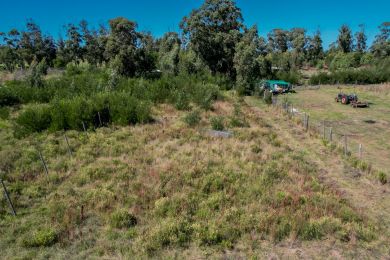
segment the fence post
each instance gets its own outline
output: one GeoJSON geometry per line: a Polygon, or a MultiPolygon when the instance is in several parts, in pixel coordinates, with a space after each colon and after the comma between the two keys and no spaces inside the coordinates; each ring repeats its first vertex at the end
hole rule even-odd
{"type": "Polygon", "coordinates": [[[82,124],[84,132],[86,135],[87,137],[88,135],[84,121],[82,121],[82,124]]]}
{"type": "Polygon", "coordinates": [[[344,135],[344,153],[347,157],[348,152],[347,139],[347,135],[344,135]]]}
{"type": "Polygon", "coordinates": [[[331,126],[329,134],[329,139],[331,143],[333,139],[333,130],[331,126]]]}
{"type": "Polygon", "coordinates": [[[323,121],[323,139],[326,140],[326,132],[325,121],[323,121]]]}
{"type": "Polygon", "coordinates": [[[359,158],[362,159],[362,144],[359,144],[359,158]]]}
{"type": "Polygon", "coordinates": [[[64,131],[64,136],[67,146],[69,155],[71,156],[69,157],[72,157],[72,153],[69,143],[68,139],[65,132],[64,131]]]}
{"type": "Polygon", "coordinates": [[[2,179],[0,179],[0,181],[2,185],[4,192],[4,194],[8,203],[10,208],[11,208],[12,212],[13,215],[16,216],[16,212],[13,204],[12,203],[12,202],[9,196],[8,192],[4,183],[2,179]]]}
{"type": "Polygon", "coordinates": [[[48,177],[49,175],[49,174],[47,166],[42,154],[40,150],[37,148],[39,155],[41,161],[44,167],[45,172],[48,177]]]}
{"type": "Polygon", "coordinates": [[[306,127],[305,125],[306,133],[309,129],[309,115],[306,115],[306,127]]]}
{"type": "Polygon", "coordinates": [[[98,110],[98,116],[100,127],[102,127],[102,123],[100,113],[98,110]]]}

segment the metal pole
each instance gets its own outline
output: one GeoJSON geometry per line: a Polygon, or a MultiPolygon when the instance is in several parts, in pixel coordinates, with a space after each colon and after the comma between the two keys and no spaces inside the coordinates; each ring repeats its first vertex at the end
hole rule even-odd
{"type": "Polygon", "coordinates": [[[72,157],[72,153],[69,143],[68,139],[66,135],[66,133],[64,133],[64,137],[67,145],[69,155],[71,156],[69,157],[72,157]]]}
{"type": "Polygon", "coordinates": [[[48,168],[41,152],[39,149],[37,149],[39,154],[40,159],[44,167],[45,172],[48,177],[49,175],[48,168]]]}
{"type": "Polygon", "coordinates": [[[13,204],[12,203],[11,198],[10,200],[9,194],[4,183],[2,179],[0,179],[0,181],[2,185],[4,192],[4,194],[8,202],[10,209],[11,207],[12,213],[15,217],[16,216],[16,212],[13,204]]]}

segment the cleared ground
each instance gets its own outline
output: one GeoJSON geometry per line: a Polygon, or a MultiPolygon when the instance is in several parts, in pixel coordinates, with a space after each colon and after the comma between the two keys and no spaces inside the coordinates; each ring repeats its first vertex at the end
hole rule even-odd
{"type": "Polygon", "coordinates": [[[317,127],[322,131],[322,127],[324,120],[326,127],[326,135],[328,136],[331,126],[334,134],[334,140],[344,143],[343,135],[346,134],[348,139],[348,148],[354,156],[358,156],[359,152],[359,144],[362,144],[363,150],[363,159],[382,171],[389,172],[390,166],[390,84],[384,85],[356,86],[322,86],[318,88],[307,88],[297,89],[295,93],[289,94],[279,98],[287,98],[300,112],[307,112],[310,116],[310,122],[313,127],[317,127]],[[350,106],[335,102],[335,97],[340,92],[349,93],[356,93],[360,100],[369,102],[370,108],[359,108],[355,109],[350,106]]]}

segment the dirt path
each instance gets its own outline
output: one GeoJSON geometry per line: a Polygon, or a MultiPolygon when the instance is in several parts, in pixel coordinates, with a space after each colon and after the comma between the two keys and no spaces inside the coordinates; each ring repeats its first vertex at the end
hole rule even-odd
{"type": "Polygon", "coordinates": [[[290,147],[295,150],[306,150],[310,161],[316,162],[318,166],[318,177],[322,183],[337,191],[355,207],[363,216],[367,216],[385,231],[383,234],[385,241],[390,239],[390,189],[389,184],[383,185],[376,181],[368,178],[367,173],[362,173],[348,165],[336,151],[331,151],[325,147],[319,137],[313,136],[295,123],[287,119],[287,116],[273,112],[269,108],[263,109],[249,105],[249,109],[257,116],[268,123],[277,131],[279,138],[287,140],[290,147]],[[270,113],[274,115],[270,118],[270,113]]]}

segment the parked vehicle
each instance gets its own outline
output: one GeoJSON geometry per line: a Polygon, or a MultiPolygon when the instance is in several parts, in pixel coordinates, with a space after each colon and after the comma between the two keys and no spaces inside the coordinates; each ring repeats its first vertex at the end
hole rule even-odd
{"type": "Polygon", "coordinates": [[[291,91],[293,86],[288,82],[280,80],[266,80],[260,82],[260,88],[264,90],[268,90],[274,94],[288,93],[287,92],[291,91]]]}
{"type": "Polygon", "coordinates": [[[336,96],[335,101],[337,102],[341,102],[341,103],[346,105],[351,104],[351,106],[355,108],[360,107],[367,107],[369,106],[368,102],[363,102],[358,100],[358,96],[355,94],[350,94],[340,93],[336,96]]]}

